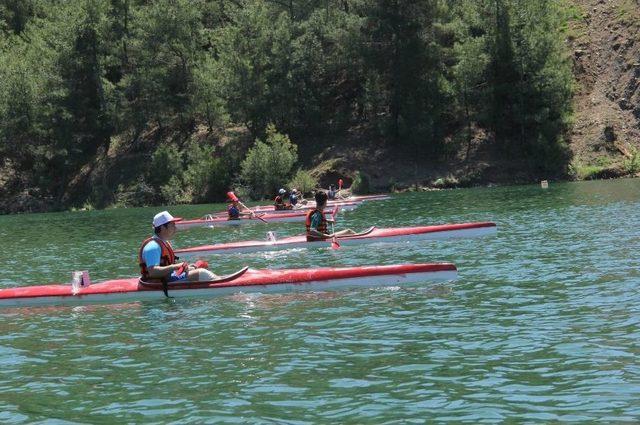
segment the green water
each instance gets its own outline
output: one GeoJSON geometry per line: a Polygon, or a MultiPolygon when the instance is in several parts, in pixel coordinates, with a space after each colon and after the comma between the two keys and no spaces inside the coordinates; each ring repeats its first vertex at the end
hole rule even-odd
{"type": "MultiPolygon", "coordinates": [[[[215,270],[225,274],[247,264],[255,268],[452,261],[460,268],[458,281],[412,289],[383,289],[289,295],[261,295],[90,306],[0,309],[0,423],[386,423],[465,422],[472,423],[576,421],[635,422],[640,421],[640,322],[639,265],[640,180],[553,184],[547,191],[534,186],[444,191],[394,196],[393,201],[372,202],[344,215],[341,225],[361,229],[376,223],[379,227],[492,220],[499,224],[496,237],[306,251],[231,256],[210,261],[215,270]]],[[[71,270],[89,269],[94,280],[135,275],[138,243],[149,234],[151,219],[157,208],[30,215],[0,216],[0,237],[4,244],[0,287],[70,280],[71,270]]],[[[175,247],[262,237],[268,227],[260,224],[233,229],[196,229],[177,235],[175,247]]],[[[172,214],[192,218],[222,206],[170,207],[172,214]]],[[[302,224],[273,224],[279,235],[298,233],[302,224]]]]}

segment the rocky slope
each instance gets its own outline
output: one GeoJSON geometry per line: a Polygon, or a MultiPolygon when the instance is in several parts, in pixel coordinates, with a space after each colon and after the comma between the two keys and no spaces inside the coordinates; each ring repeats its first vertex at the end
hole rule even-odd
{"type": "Polygon", "coordinates": [[[637,0],[570,0],[576,7],[578,14],[570,24],[568,42],[573,55],[574,70],[578,85],[575,97],[575,118],[570,141],[574,155],[573,164],[575,169],[591,165],[597,176],[614,176],[638,172],[631,165],[637,158],[637,151],[640,147],[640,4],[637,0]]]}

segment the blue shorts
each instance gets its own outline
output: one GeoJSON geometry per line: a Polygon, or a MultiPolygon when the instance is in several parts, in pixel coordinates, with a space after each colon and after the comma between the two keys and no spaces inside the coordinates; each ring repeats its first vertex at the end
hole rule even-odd
{"type": "Polygon", "coordinates": [[[177,282],[187,280],[188,275],[188,271],[186,270],[177,276],[176,271],[171,271],[173,272],[169,275],[168,282],[177,282]]]}

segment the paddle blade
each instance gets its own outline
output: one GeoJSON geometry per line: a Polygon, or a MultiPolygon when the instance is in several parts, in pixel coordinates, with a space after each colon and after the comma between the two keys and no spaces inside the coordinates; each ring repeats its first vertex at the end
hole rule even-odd
{"type": "Polygon", "coordinates": [[[335,250],[340,248],[340,244],[337,241],[335,237],[333,237],[331,243],[331,248],[335,250]]]}
{"type": "Polygon", "coordinates": [[[259,215],[256,215],[254,216],[263,222],[268,224],[267,220],[266,220],[259,215]]]}

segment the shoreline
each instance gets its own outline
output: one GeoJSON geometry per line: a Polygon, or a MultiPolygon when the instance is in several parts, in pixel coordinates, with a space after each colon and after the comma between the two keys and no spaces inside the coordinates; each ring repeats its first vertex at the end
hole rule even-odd
{"type": "MultiPolygon", "coordinates": [[[[640,177],[638,174],[627,174],[629,175],[613,176],[600,178],[578,179],[572,179],[550,178],[537,181],[528,181],[514,180],[509,182],[501,181],[497,182],[491,181],[477,182],[468,185],[458,184],[425,184],[422,182],[402,183],[398,183],[396,187],[392,189],[383,189],[376,186],[366,194],[396,194],[418,192],[431,192],[447,190],[479,188],[491,188],[515,186],[540,185],[543,180],[547,181],[549,186],[559,183],[581,182],[601,180],[609,180],[632,179],[640,177]]],[[[80,207],[58,208],[26,209],[19,209],[11,211],[0,209],[0,215],[15,215],[48,213],[69,212],[135,208],[159,207],[168,205],[162,204],[147,204],[139,206],[131,206],[112,204],[102,208],[96,208],[91,205],[87,205],[80,207]]],[[[203,205],[219,203],[225,203],[223,202],[194,203],[176,204],[174,205],[188,206],[203,205]]],[[[268,199],[252,200],[245,202],[254,204],[268,202],[268,199]]],[[[343,189],[347,191],[350,193],[350,189],[343,189]]],[[[43,199],[39,201],[45,203],[43,199]]]]}

